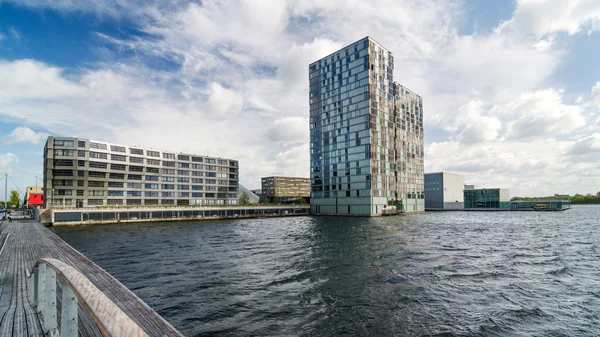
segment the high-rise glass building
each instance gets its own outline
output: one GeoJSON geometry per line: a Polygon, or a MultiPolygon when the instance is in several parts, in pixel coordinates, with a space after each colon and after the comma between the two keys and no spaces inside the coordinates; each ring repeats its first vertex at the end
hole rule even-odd
{"type": "Polygon", "coordinates": [[[393,54],[370,37],[366,37],[309,65],[311,192],[311,213],[318,214],[380,215],[384,206],[393,205],[406,212],[424,211],[424,154],[423,131],[423,105],[422,98],[393,80],[394,61],[393,54]]]}

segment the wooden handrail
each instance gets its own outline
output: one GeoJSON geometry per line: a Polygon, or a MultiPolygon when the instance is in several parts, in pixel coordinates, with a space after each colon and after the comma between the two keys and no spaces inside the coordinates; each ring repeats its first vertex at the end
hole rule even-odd
{"type": "Polygon", "coordinates": [[[35,270],[40,264],[44,264],[56,272],[72,291],[90,318],[98,327],[101,334],[106,337],[124,337],[128,336],[137,337],[148,337],[147,333],[125,313],[84,275],[73,267],[59,260],[50,258],[42,258],[36,262],[31,273],[33,276],[35,270]]]}

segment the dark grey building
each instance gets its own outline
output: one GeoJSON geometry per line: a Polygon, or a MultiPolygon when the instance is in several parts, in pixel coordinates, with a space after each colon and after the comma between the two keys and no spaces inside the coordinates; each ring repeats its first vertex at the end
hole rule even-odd
{"type": "Polygon", "coordinates": [[[423,109],[422,97],[393,81],[394,59],[392,53],[371,38],[366,37],[309,65],[311,201],[311,213],[317,214],[381,215],[384,207],[391,205],[408,212],[424,210],[424,180],[423,109]]]}
{"type": "Polygon", "coordinates": [[[235,205],[237,201],[239,173],[239,165],[237,160],[132,147],[78,138],[54,137],[50,136],[47,140],[44,150],[44,178],[43,182],[45,198],[44,207],[81,207],[110,205],[235,205]]]}

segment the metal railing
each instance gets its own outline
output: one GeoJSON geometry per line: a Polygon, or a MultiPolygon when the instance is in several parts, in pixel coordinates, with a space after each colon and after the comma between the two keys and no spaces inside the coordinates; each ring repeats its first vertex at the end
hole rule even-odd
{"type": "Polygon", "coordinates": [[[29,299],[41,318],[44,335],[49,336],[74,337],[80,336],[79,323],[82,308],[103,337],[128,336],[148,336],[139,326],[85,276],[73,267],[56,259],[44,258],[37,261],[31,272],[27,271],[28,289],[29,299]],[[60,303],[60,312],[58,309],[60,303]]]}

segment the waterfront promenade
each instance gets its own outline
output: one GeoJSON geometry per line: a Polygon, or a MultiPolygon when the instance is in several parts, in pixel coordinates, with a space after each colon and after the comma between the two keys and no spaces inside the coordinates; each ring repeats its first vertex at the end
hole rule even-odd
{"type": "MultiPolygon", "coordinates": [[[[142,336],[183,336],[179,332],[132,292],[112,276],[74,249],[35,220],[16,219],[11,223],[6,221],[0,222],[0,336],[41,336],[48,335],[47,327],[49,322],[44,323],[40,311],[32,302],[31,289],[34,282],[27,276],[39,259],[55,259],[56,265],[64,265],[62,270],[85,276],[81,278],[86,282],[85,277],[93,284],[88,287],[96,290],[95,295],[88,304],[80,297],[75,311],[76,323],[75,336],[127,336],[131,335],[142,336]],[[98,303],[106,303],[108,308],[113,308],[107,313],[98,312],[96,316],[88,312],[98,303]],[[122,333],[110,333],[111,329],[122,333]],[[134,335],[129,331],[138,331],[134,335]],[[109,301],[101,301],[107,297],[109,301]],[[102,316],[110,318],[102,320],[102,316]]],[[[61,293],[67,290],[64,281],[58,278],[64,274],[57,272],[56,276],[54,297],[50,303],[54,304],[55,320],[60,323],[61,310],[56,311],[56,305],[62,308],[61,293]]],[[[60,330],[61,326],[55,323],[55,330],[60,330]]],[[[78,291],[77,298],[84,293],[78,291]]],[[[38,304],[43,297],[33,296],[33,298],[39,297],[38,304]]],[[[39,287],[37,280],[34,287],[39,287]]]]}

